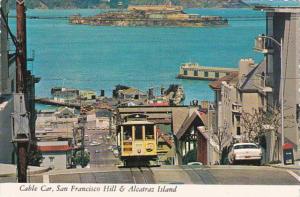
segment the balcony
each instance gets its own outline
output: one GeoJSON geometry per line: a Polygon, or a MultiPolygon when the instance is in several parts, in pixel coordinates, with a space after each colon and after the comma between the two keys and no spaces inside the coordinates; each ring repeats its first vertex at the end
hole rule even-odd
{"type": "Polygon", "coordinates": [[[270,83],[271,77],[271,76],[267,74],[268,75],[256,75],[254,80],[253,81],[253,85],[262,93],[268,93],[272,92],[272,88],[270,83]]]}
{"type": "Polygon", "coordinates": [[[235,102],[233,103],[232,104],[232,113],[239,114],[241,114],[241,110],[242,106],[240,103],[235,102]]]}

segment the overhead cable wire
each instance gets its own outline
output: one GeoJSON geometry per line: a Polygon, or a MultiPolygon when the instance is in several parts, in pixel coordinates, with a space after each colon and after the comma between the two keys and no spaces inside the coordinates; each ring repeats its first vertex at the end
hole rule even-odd
{"type": "MultiPolygon", "coordinates": [[[[267,16],[259,16],[251,15],[245,16],[247,15],[242,15],[240,16],[219,16],[223,19],[231,21],[261,21],[270,20],[265,17],[267,16]]],[[[41,16],[35,15],[37,16],[32,15],[32,16],[29,15],[25,17],[28,19],[35,20],[68,20],[73,16],[41,16]]],[[[108,21],[106,20],[112,21],[121,20],[123,19],[102,19],[103,20],[108,21]]],[[[87,16],[85,17],[95,18],[98,20],[102,20],[95,17],[97,16],[87,16]]],[[[16,16],[9,15],[8,18],[16,18],[16,16]]],[[[211,21],[220,21],[220,19],[216,19],[214,20],[208,20],[211,21]]],[[[294,16],[291,18],[299,18],[300,16],[294,16]]],[[[148,20],[146,19],[139,19],[142,20],[148,20]]],[[[140,20],[138,19],[132,19],[135,20],[140,20]]],[[[208,16],[209,18],[209,15],[208,16]]]]}

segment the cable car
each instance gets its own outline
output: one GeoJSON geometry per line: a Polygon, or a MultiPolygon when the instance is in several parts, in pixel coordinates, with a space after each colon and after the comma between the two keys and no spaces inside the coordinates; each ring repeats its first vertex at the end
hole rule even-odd
{"type": "Polygon", "coordinates": [[[118,127],[117,137],[117,141],[120,153],[120,158],[125,166],[140,166],[149,165],[151,160],[157,160],[157,138],[156,127],[155,123],[151,122],[147,120],[147,116],[142,114],[133,114],[125,117],[125,122],[121,123],[118,127]]]}

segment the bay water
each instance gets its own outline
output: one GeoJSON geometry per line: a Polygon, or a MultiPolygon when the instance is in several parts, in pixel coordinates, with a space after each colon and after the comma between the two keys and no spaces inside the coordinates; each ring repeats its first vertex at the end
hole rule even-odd
{"type": "MultiPolygon", "coordinates": [[[[38,97],[49,97],[51,88],[56,86],[60,86],[84,89],[91,89],[97,91],[104,89],[107,96],[110,96],[115,85],[120,84],[132,86],[145,91],[150,87],[159,88],[174,83],[183,85],[186,95],[186,105],[192,99],[205,100],[214,100],[213,91],[208,87],[209,81],[203,81],[176,79],[180,64],[187,62],[195,62],[205,66],[238,67],[238,63],[241,58],[253,58],[257,63],[263,59],[262,55],[253,51],[254,38],[258,35],[265,32],[265,13],[248,9],[186,9],[187,13],[206,15],[216,15],[227,17],[230,25],[223,27],[187,28],[183,27],[114,27],[78,25],[69,24],[67,19],[54,17],[70,16],[79,13],[85,16],[94,15],[103,11],[96,9],[83,9],[81,10],[28,10],[26,15],[49,17],[49,19],[28,19],[27,24],[28,49],[29,57],[34,52],[35,60],[28,65],[34,75],[41,77],[41,81],[36,85],[36,93],[38,97]]],[[[10,19],[11,28],[15,29],[15,19],[10,19]]]]}

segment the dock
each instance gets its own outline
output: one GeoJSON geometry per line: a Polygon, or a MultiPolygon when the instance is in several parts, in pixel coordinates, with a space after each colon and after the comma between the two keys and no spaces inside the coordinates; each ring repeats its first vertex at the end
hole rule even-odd
{"type": "Polygon", "coordinates": [[[222,77],[230,75],[230,73],[234,72],[238,72],[238,68],[215,67],[211,66],[211,67],[206,66],[202,66],[196,63],[187,62],[189,63],[185,63],[180,66],[179,75],[178,73],[177,78],[184,79],[206,80],[212,81],[217,80],[222,77]]]}
{"type": "Polygon", "coordinates": [[[36,103],[49,105],[58,106],[64,106],[73,108],[80,109],[80,104],[76,103],[62,102],[56,101],[51,99],[45,98],[36,98],[35,101],[36,103]]]}

